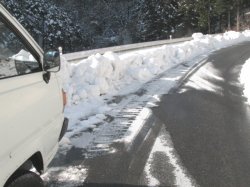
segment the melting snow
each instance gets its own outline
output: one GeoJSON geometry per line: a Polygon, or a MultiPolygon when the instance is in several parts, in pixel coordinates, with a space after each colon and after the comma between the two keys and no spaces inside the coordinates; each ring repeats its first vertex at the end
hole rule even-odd
{"type": "Polygon", "coordinates": [[[250,81],[249,77],[250,69],[250,60],[249,58],[243,66],[241,71],[240,80],[241,83],[244,84],[244,94],[247,98],[248,104],[250,104],[250,81]]]}

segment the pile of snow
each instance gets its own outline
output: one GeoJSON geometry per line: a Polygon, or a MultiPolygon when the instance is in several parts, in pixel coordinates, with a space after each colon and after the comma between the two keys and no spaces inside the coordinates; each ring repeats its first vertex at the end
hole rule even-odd
{"type": "Polygon", "coordinates": [[[51,181],[56,181],[57,185],[54,186],[58,186],[63,187],[72,186],[79,186],[85,181],[88,172],[87,169],[79,165],[79,166],[58,167],[50,168],[42,177],[43,181],[46,183],[50,182],[51,181]]]}
{"type": "Polygon", "coordinates": [[[250,103],[250,82],[249,78],[250,68],[250,60],[249,58],[243,66],[241,71],[240,80],[241,83],[244,84],[244,94],[247,98],[248,102],[249,105],[250,103]]]}
{"type": "Polygon", "coordinates": [[[112,52],[108,52],[103,55],[99,54],[93,55],[75,64],[70,64],[64,59],[62,60],[63,65],[62,70],[63,88],[67,91],[68,97],[68,104],[64,114],[70,118],[70,123],[69,128],[72,132],[68,133],[68,138],[76,132],[83,131],[89,128],[94,129],[98,123],[106,118],[103,114],[107,113],[113,107],[106,101],[113,97],[112,96],[125,94],[136,90],[144,83],[177,64],[190,60],[200,55],[207,54],[218,49],[244,41],[250,40],[250,31],[247,30],[241,33],[232,31],[216,35],[204,35],[200,33],[193,34],[193,40],[186,42],[147,49],[133,51],[125,54],[117,54],[112,52]]]}
{"type": "Polygon", "coordinates": [[[32,54],[29,52],[23,49],[21,49],[18,53],[12,56],[11,59],[22,61],[36,62],[36,61],[32,54]]]}

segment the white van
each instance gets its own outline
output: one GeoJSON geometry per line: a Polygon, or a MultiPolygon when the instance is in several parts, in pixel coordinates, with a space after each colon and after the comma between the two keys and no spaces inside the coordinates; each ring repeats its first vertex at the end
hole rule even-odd
{"type": "Polygon", "coordinates": [[[58,148],[58,143],[64,134],[67,128],[68,120],[64,117],[63,112],[65,95],[61,88],[56,72],[60,70],[60,56],[58,52],[54,51],[50,51],[44,54],[43,51],[25,29],[19,24],[17,20],[10,15],[4,7],[0,4],[0,187],[5,186],[15,186],[36,187],[43,186],[43,182],[37,173],[43,173],[54,156],[58,148]],[[36,174],[30,171],[31,168],[37,170],[36,174]]]}

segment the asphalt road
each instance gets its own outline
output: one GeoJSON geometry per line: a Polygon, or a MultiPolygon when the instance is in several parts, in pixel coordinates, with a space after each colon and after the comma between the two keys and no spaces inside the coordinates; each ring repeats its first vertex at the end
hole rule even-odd
{"type": "MultiPolygon", "coordinates": [[[[250,42],[235,46],[219,50],[209,56],[202,66],[198,67],[193,71],[174,89],[169,93],[163,96],[157,106],[152,108],[153,114],[148,120],[143,129],[139,134],[128,150],[123,143],[115,143],[112,145],[116,152],[88,158],[80,156],[83,150],[73,149],[66,156],[64,160],[60,159],[58,163],[54,161],[54,165],[65,163],[69,166],[82,165],[88,169],[88,174],[83,185],[79,186],[94,187],[135,187],[154,186],[154,182],[159,184],[155,186],[175,186],[177,182],[177,178],[176,174],[179,170],[183,170],[185,177],[190,180],[193,186],[210,187],[250,187],[250,107],[244,102],[247,100],[243,96],[243,87],[238,80],[239,75],[242,65],[250,56],[250,42]]],[[[47,186],[55,186],[57,178],[54,183],[52,180],[47,186]]],[[[188,186],[184,182],[182,186],[188,186]]]]}
{"type": "Polygon", "coordinates": [[[160,106],[154,109],[154,113],[165,125],[166,130],[170,135],[175,149],[180,158],[182,164],[199,186],[206,187],[250,187],[250,113],[249,106],[245,105],[246,98],[242,97],[243,87],[238,80],[239,75],[242,65],[250,56],[250,42],[239,45],[223,49],[209,56],[207,63],[184,81],[181,86],[164,96],[161,101],[160,106]]]}

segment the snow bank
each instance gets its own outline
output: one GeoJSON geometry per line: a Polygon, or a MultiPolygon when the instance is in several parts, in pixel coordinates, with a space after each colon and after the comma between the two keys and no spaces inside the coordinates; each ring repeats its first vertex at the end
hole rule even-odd
{"type": "Polygon", "coordinates": [[[240,80],[241,83],[244,84],[244,94],[247,98],[248,104],[250,104],[250,82],[249,78],[250,68],[250,60],[249,58],[243,66],[241,71],[240,80]]]}
{"type": "Polygon", "coordinates": [[[67,65],[66,79],[65,80],[67,86],[69,101],[69,105],[78,104],[83,101],[98,97],[102,95],[118,91],[123,87],[135,81],[144,82],[150,80],[156,75],[162,72],[176,64],[192,58],[198,55],[204,54],[220,48],[250,39],[250,31],[245,31],[241,33],[231,31],[225,33],[222,35],[205,35],[198,33],[193,34],[193,40],[185,43],[172,45],[168,45],[152,49],[137,51],[123,55],[118,55],[109,51],[103,55],[98,54],[91,56],[87,59],[85,59],[76,64],[67,65]]]}
{"type": "Polygon", "coordinates": [[[63,88],[67,91],[68,97],[68,105],[64,113],[70,118],[70,130],[74,129],[81,130],[90,127],[95,127],[88,122],[90,116],[91,116],[90,120],[96,123],[104,119],[100,119],[100,114],[106,113],[110,110],[110,106],[105,101],[115,95],[121,95],[135,90],[141,85],[154,77],[179,63],[186,61],[203,54],[207,54],[212,51],[244,41],[250,40],[250,31],[247,30],[241,33],[232,31],[217,35],[204,35],[200,33],[193,34],[193,40],[178,44],[168,45],[147,49],[139,50],[122,54],[116,54],[112,52],[108,52],[103,55],[99,54],[93,55],[88,58],[83,60],[76,64],[68,64],[64,58],[62,61],[63,65],[62,70],[63,88]]]}

